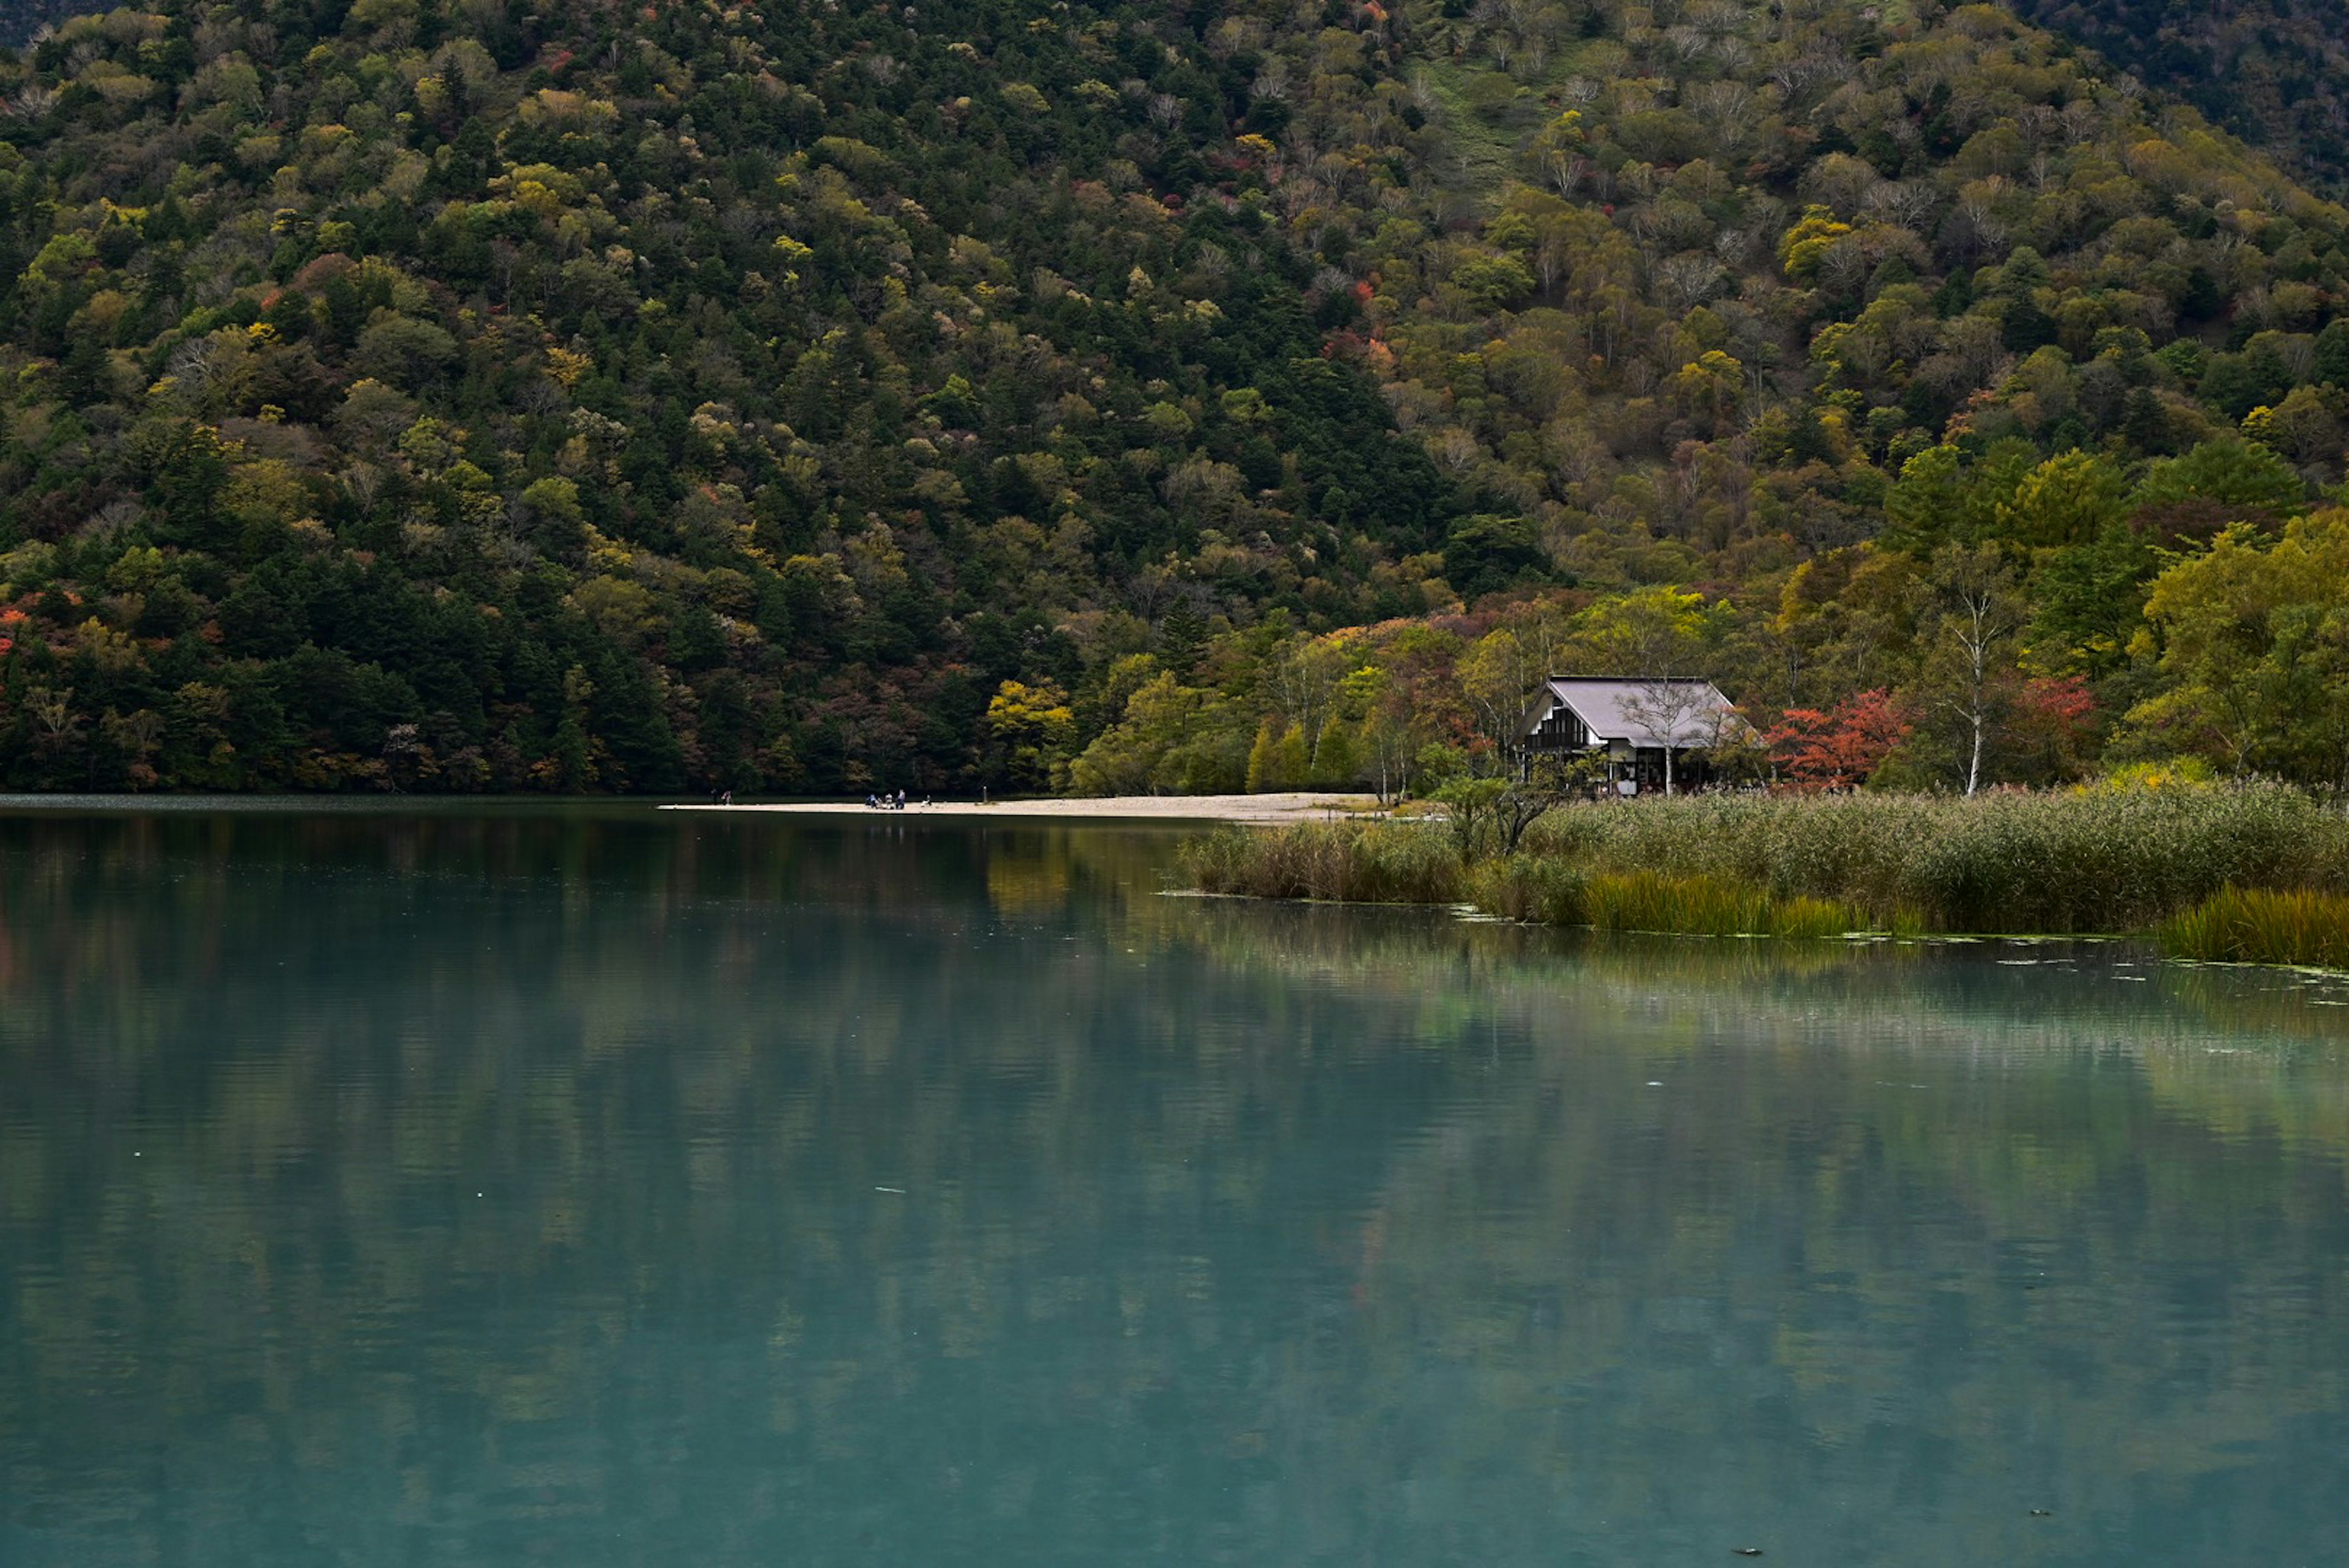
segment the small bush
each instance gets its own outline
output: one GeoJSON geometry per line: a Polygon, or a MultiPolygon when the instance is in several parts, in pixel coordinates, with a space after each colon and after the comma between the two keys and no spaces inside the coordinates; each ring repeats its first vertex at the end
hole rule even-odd
{"type": "Polygon", "coordinates": [[[2161,924],[2158,934],[2163,950],[2171,956],[2209,961],[2349,968],[2349,897],[2304,889],[2282,891],[2229,888],[2161,924]]]}

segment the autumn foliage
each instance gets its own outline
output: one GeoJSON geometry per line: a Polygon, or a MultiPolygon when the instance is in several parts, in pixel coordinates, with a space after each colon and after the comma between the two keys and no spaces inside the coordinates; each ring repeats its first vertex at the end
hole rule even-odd
{"type": "Polygon", "coordinates": [[[2115,759],[2193,753],[2216,770],[2349,788],[2339,524],[2290,531],[2341,480],[2349,397],[2349,213],[2051,36],[1989,6],[1534,5],[1173,7],[1106,0],[1071,5],[559,5],[543,0],[163,0],[19,32],[0,56],[0,789],[492,791],[1238,789],[1250,781],[1399,790],[1495,763],[1542,674],[1701,673],[1781,727],[1781,773],[1809,786],[2056,784],[2115,759]]]}
{"type": "Polygon", "coordinates": [[[1789,709],[1764,736],[1773,759],[1788,783],[1801,790],[1838,790],[1855,788],[1868,782],[1887,757],[1912,733],[1915,726],[1903,701],[1881,688],[1856,694],[1829,710],[1789,709]]]}

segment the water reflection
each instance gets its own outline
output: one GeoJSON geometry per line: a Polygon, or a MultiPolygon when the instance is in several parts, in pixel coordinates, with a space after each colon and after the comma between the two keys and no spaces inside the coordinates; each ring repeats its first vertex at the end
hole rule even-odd
{"type": "Polygon", "coordinates": [[[0,816],[0,1561],[15,1563],[1696,1562],[1752,1541],[1780,1560],[1919,1563],[2315,1561],[2349,1519],[2342,1354],[2349,1348],[2349,1085],[2330,987],[2244,971],[2165,970],[2104,949],[1941,950],[1583,940],[1413,912],[1282,909],[1159,895],[1169,835],[860,823],[832,831],[612,811],[0,816]]]}

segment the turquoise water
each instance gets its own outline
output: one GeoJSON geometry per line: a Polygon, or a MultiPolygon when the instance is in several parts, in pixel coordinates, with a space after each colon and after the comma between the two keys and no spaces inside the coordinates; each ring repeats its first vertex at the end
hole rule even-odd
{"type": "Polygon", "coordinates": [[[1160,896],[1171,834],[666,816],[634,808],[289,812],[0,812],[0,1563],[47,1564],[1718,1563],[1746,1545],[1791,1563],[2329,1564],[2349,1537],[2349,990],[2285,975],[2159,967],[2122,948],[1910,949],[1586,940],[1408,911],[1285,908],[1160,896]]]}

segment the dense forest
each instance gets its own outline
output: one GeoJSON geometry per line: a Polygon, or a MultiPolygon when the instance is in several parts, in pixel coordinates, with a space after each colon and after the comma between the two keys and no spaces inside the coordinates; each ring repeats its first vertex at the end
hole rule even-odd
{"type": "Polygon", "coordinates": [[[1994,8],[1795,3],[1125,5],[553,5],[544,0],[244,0],[69,19],[0,68],[0,782],[36,788],[549,790],[1174,789],[1383,781],[1481,763],[1541,670],[1702,670],[1744,703],[1793,778],[1943,784],[2055,780],[2131,759],[2349,781],[2349,519],[2335,500],[2349,400],[2349,218],[2231,138],[1994,8]]]}
{"type": "Polygon", "coordinates": [[[5,13],[0,15],[0,47],[22,47],[45,31],[73,16],[104,11],[107,7],[94,0],[11,0],[5,13]]]}
{"type": "Polygon", "coordinates": [[[2349,186],[2349,22],[2337,0],[2016,0],[2015,9],[2027,19],[2095,48],[2114,66],[2133,72],[2149,87],[2181,97],[2223,126],[2273,154],[2285,168],[2333,192],[2349,186]]]}

